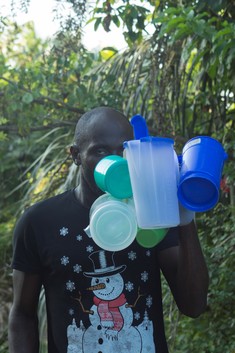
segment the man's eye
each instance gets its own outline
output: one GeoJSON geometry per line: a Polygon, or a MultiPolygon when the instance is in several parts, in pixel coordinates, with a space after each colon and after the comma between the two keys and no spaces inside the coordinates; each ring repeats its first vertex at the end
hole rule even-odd
{"type": "Polygon", "coordinates": [[[102,155],[106,155],[107,153],[107,151],[105,149],[101,148],[99,149],[97,149],[97,154],[102,155]]]}

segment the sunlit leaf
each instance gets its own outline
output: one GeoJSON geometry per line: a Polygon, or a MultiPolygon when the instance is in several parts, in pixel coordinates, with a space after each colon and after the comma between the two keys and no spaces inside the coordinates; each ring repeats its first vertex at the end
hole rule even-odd
{"type": "Polygon", "coordinates": [[[117,53],[117,50],[113,49],[115,48],[109,47],[105,47],[107,48],[103,48],[100,52],[101,57],[105,60],[108,60],[109,59],[117,53]]]}

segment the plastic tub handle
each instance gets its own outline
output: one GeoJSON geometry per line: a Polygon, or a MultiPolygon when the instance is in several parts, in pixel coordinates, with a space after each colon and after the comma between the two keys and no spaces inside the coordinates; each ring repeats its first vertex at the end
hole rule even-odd
{"type": "Polygon", "coordinates": [[[131,118],[131,125],[133,126],[134,132],[134,138],[137,139],[141,139],[141,138],[149,136],[148,129],[145,119],[140,115],[136,115],[131,118]]]}

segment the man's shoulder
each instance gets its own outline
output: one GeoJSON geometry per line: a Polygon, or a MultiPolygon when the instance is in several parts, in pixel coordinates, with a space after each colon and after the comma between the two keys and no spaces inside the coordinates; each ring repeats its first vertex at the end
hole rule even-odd
{"type": "Polygon", "coordinates": [[[67,205],[72,201],[74,196],[72,190],[70,190],[60,194],[50,197],[44,200],[42,200],[30,206],[24,211],[23,216],[23,217],[27,219],[31,219],[37,217],[41,215],[48,215],[48,216],[53,213],[58,213],[60,209],[61,210],[63,211],[66,206],[67,205]]]}

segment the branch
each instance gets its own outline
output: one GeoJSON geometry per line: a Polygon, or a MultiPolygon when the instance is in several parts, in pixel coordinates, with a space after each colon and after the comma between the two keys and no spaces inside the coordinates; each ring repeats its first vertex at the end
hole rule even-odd
{"type": "MultiPolygon", "coordinates": [[[[38,131],[44,131],[52,129],[58,127],[70,126],[74,126],[74,123],[75,125],[77,121],[75,122],[71,121],[73,122],[60,122],[52,124],[49,124],[45,126],[30,127],[26,130],[29,132],[38,131]]],[[[0,131],[9,132],[18,132],[19,130],[17,126],[15,125],[0,125],[0,131]]]]}
{"type": "MultiPolygon", "coordinates": [[[[44,104],[46,100],[47,101],[51,102],[57,105],[57,107],[61,108],[63,107],[69,110],[69,111],[76,112],[82,114],[84,113],[84,110],[81,109],[76,107],[73,107],[67,104],[60,100],[46,96],[41,95],[40,98],[36,98],[31,101],[40,104],[44,104]]],[[[0,80],[3,80],[12,85],[16,86],[21,90],[25,92],[29,93],[33,95],[33,91],[28,89],[27,89],[21,85],[21,86],[17,83],[6,78],[2,76],[0,76],[0,80]]]]}

